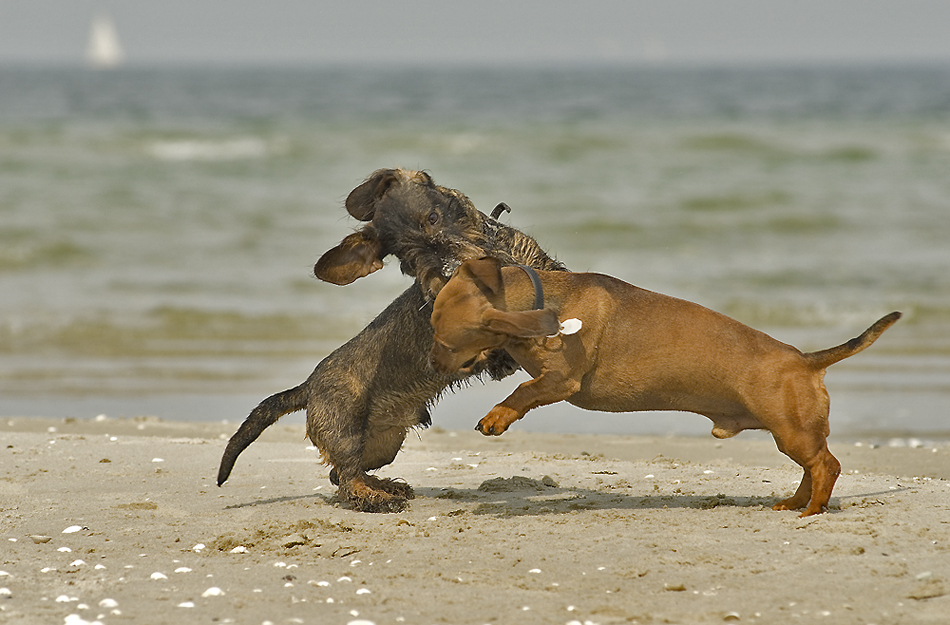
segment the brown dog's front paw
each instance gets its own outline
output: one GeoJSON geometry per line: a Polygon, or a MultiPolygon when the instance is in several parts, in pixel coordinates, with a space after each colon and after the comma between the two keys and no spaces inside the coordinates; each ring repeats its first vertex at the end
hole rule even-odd
{"type": "Polygon", "coordinates": [[[513,422],[520,418],[520,414],[511,409],[500,406],[495,406],[487,415],[480,420],[475,429],[485,435],[492,435],[497,436],[503,434],[513,422]]]}

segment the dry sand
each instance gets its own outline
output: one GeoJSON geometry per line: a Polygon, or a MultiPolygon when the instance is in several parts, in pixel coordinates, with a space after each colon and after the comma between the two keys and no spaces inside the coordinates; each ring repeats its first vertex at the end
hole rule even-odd
{"type": "Polygon", "coordinates": [[[493,440],[471,432],[426,431],[411,439],[394,464],[379,473],[407,479],[418,495],[407,512],[387,515],[360,514],[340,507],[301,426],[274,426],[242,455],[229,482],[220,490],[213,481],[225,440],[237,425],[168,423],[155,420],[64,421],[14,418],[0,421],[0,622],[7,623],[355,623],[783,623],[950,623],[950,448],[945,444],[915,448],[870,447],[838,442],[831,447],[844,466],[829,513],[805,519],[769,507],[795,489],[801,473],[767,441],[742,436],[725,442],[710,439],[539,435],[513,431],[493,440]]]}

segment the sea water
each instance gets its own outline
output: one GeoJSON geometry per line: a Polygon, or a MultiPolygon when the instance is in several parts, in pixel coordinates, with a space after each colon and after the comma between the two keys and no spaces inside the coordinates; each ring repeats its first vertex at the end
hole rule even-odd
{"type": "MultiPolygon", "coordinates": [[[[850,67],[480,69],[476,68],[191,69],[145,68],[99,72],[65,68],[0,68],[0,415],[72,417],[152,415],[172,419],[241,421],[260,399],[303,381],[318,361],[355,334],[410,283],[395,263],[345,288],[323,283],[310,273],[316,259],[359,225],[342,207],[347,193],[377,167],[425,168],[439,184],[462,190],[485,213],[504,200],[514,211],[501,219],[530,234],[573,270],[610,273],[636,285],[702,303],[807,351],[841,344],[893,309],[906,315],[869,350],[828,370],[833,433],[843,435],[950,435],[950,66],[850,67]]],[[[678,413],[594,414],[563,404],[534,411],[515,428],[557,432],[706,433],[705,418],[678,413]]],[[[497,383],[477,384],[444,398],[433,412],[436,426],[468,429],[525,376],[497,383]]]]}

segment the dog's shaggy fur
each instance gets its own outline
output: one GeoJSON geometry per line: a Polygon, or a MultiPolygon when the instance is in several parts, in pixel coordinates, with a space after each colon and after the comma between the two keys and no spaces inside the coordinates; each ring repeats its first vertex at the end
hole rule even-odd
{"type": "MultiPolygon", "coordinates": [[[[455,190],[436,185],[427,173],[389,168],[374,173],[350,193],[345,203],[349,213],[367,224],[324,254],[313,269],[318,278],[344,286],[381,268],[386,255],[398,257],[403,272],[417,280],[360,333],[320,362],[305,383],[267,398],[255,408],[231,438],[222,457],[217,480],[220,486],[228,479],[238,455],[266,429],[285,414],[307,409],[307,433],[331,468],[331,481],[339,486],[339,498],[359,511],[390,512],[402,510],[414,492],[405,482],[380,479],[366,473],[393,462],[409,429],[430,425],[429,408],[447,388],[462,382],[466,375],[435,373],[427,364],[433,336],[429,320],[432,300],[462,261],[492,255],[509,264],[523,264],[545,270],[564,270],[562,265],[543,251],[534,239],[479,212],[467,197],[455,190]]],[[[493,353],[469,374],[501,379],[517,370],[517,364],[502,350],[493,353]]]]}

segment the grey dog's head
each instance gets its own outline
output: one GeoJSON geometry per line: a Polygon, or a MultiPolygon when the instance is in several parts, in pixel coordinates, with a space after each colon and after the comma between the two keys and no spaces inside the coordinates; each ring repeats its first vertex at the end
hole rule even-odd
{"type": "Polygon", "coordinates": [[[383,259],[388,255],[397,256],[403,274],[415,277],[428,297],[433,298],[463,261],[484,256],[492,250],[498,226],[475,208],[470,200],[458,191],[436,185],[426,172],[398,169],[384,169],[375,172],[349,194],[345,202],[348,213],[367,224],[363,228],[348,236],[336,247],[326,252],[314,266],[315,275],[325,281],[340,285],[348,284],[381,268],[383,259]]]}

